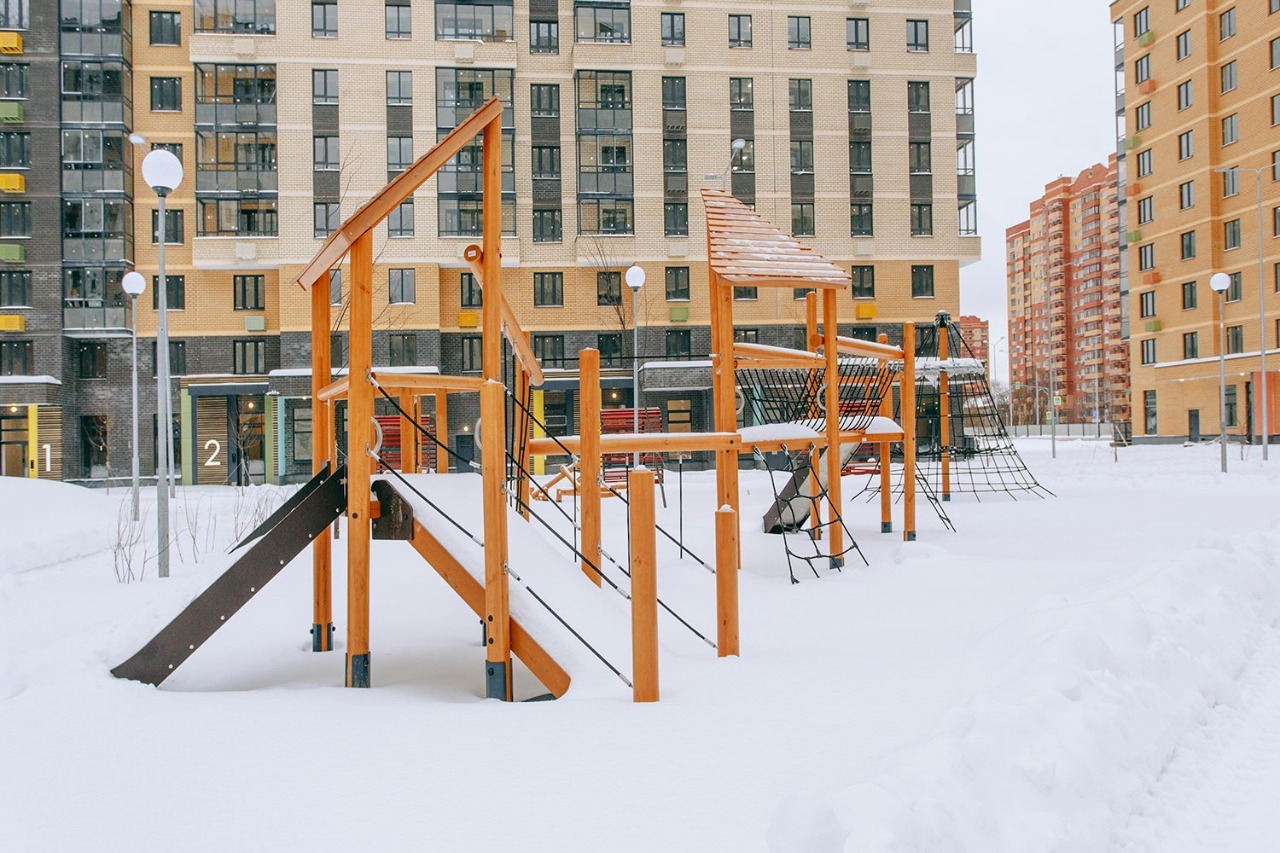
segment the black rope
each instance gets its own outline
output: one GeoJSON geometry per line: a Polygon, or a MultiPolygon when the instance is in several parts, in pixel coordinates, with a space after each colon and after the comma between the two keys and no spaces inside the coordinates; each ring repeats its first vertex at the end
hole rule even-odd
{"type": "Polygon", "coordinates": [[[629,687],[634,687],[633,683],[629,680],[562,617],[531,587],[523,583],[519,576],[509,572],[512,576],[516,578],[535,600],[542,606],[567,630],[576,638],[600,661],[629,687]]]}
{"type": "Polygon", "coordinates": [[[483,543],[469,531],[415,487],[404,477],[398,472],[388,466],[380,455],[374,454],[377,459],[386,468],[386,472],[390,474],[398,480],[407,488],[434,510],[475,543],[483,548],[483,543]]]}

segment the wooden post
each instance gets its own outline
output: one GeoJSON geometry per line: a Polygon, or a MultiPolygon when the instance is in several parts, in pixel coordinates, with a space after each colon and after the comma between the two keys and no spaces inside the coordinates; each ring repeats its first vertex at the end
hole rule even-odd
{"type": "Polygon", "coordinates": [[[505,445],[505,389],[499,382],[490,381],[483,386],[480,393],[481,415],[481,460],[483,491],[484,533],[486,665],[486,697],[510,701],[512,697],[511,680],[508,578],[505,571],[507,563],[507,509],[504,491],[506,466],[505,445]]]}
{"type": "MultiPolygon", "coordinates": [[[[331,363],[330,296],[325,282],[318,282],[311,287],[312,423],[312,473],[317,474],[327,466],[331,472],[335,464],[332,448],[333,439],[328,414],[330,404],[319,400],[315,396],[319,390],[331,382],[331,363]]],[[[312,646],[314,652],[332,651],[332,541],[325,530],[313,540],[313,605],[312,646]]]]}
{"type": "Polygon", "coordinates": [[[843,531],[838,519],[842,509],[842,491],[841,487],[842,455],[840,440],[840,418],[839,399],[840,381],[838,359],[838,347],[837,290],[826,290],[823,294],[823,319],[824,353],[827,363],[825,389],[827,445],[826,456],[828,482],[827,487],[830,517],[828,544],[833,566],[843,564],[843,558],[839,556],[843,549],[843,531]]]}
{"type": "MultiPolygon", "coordinates": [[[[435,434],[439,442],[446,447],[450,446],[448,422],[448,394],[446,390],[434,394],[435,404],[435,434]]],[[[446,473],[450,472],[452,457],[438,445],[435,449],[436,455],[436,472],[446,473]]]]}
{"type": "MultiPolygon", "coordinates": [[[[542,426],[545,422],[545,392],[541,390],[536,390],[531,393],[530,407],[532,412],[532,432],[533,438],[545,438],[546,434],[542,426]]],[[[533,474],[541,476],[545,474],[545,462],[547,458],[543,455],[539,454],[532,457],[531,462],[533,474]]]]}
{"type": "Polygon", "coordinates": [[[818,346],[818,296],[816,291],[810,291],[806,296],[806,349],[811,352],[817,352],[818,346]]]}
{"type": "Polygon", "coordinates": [[[633,701],[638,702],[657,702],[659,697],[658,630],[655,523],[654,508],[654,473],[646,468],[637,468],[628,473],[628,493],[631,535],[630,542],[633,660],[633,701]]]}
{"type": "Polygon", "coordinates": [[[904,541],[916,541],[916,456],[917,448],[915,359],[916,331],[913,323],[907,321],[903,328],[903,368],[900,391],[902,426],[904,435],[903,444],[904,465],[903,484],[904,541]]]}
{"type": "Polygon", "coordinates": [[[372,424],[374,412],[374,390],[368,375],[372,366],[372,336],[373,232],[367,231],[355,240],[350,253],[352,279],[350,306],[349,378],[347,431],[348,575],[347,659],[346,685],[350,687],[370,687],[369,615],[370,497],[370,481],[373,460],[368,454],[374,443],[372,424]]]}
{"type": "MultiPolygon", "coordinates": [[[[715,428],[717,432],[737,432],[735,363],[733,357],[733,318],[732,287],[721,284],[718,274],[711,271],[712,297],[716,307],[712,314],[714,324],[712,333],[713,383],[713,401],[715,416],[715,428]]],[[[717,506],[738,509],[738,453],[735,449],[717,452],[717,506]]]]}
{"type": "MultiPolygon", "coordinates": [[[[532,475],[527,449],[530,422],[526,413],[517,407],[513,407],[512,415],[515,422],[513,433],[515,444],[513,450],[517,457],[517,466],[518,478],[516,482],[517,504],[518,511],[525,520],[529,520],[531,509],[531,484],[529,479],[532,475]]],[[[519,359],[515,359],[515,398],[527,406],[530,402],[530,376],[519,359]]]]}
{"type": "MultiPolygon", "coordinates": [[[[879,442],[880,499],[881,515],[881,533],[892,532],[891,508],[892,504],[891,485],[891,443],[887,441],[879,442]]],[[[889,382],[880,403],[879,412],[880,417],[892,418],[892,382],[889,382]]],[[[888,335],[881,332],[878,336],[878,343],[888,344],[888,335]]]]}
{"type": "Polygon", "coordinates": [[[717,634],[718,657],[740,656],[739,635],[738,579],[739,563],[739,539],[738,514],[733,508],[721,507],[715,513],[716,550],[717,634]]]}
{"type": "Polygon", "coordinates": [[[416,417],[417,395],[412,394],[406,389],[399,394],[398,404],[405,413],[400,415],[400,436],[399,440],[400,468],[402,474],[414,474],[418,473],[415,450],[418,445],[418,433],[412,422],[416,417]]]}
{"type": "MultiPolygon", "coordinates": [[[[940,409],[940,454],[941,476],[941,500],[945,502],[950,501],[951,496],[950,443],[950,426],[951,428],[949,381],[947,370],[940,365],[939,374],[940,409]]],[[[938,343],[938,358],[941,363],[949,359],[949,325],[944,324],[937,327],[938,343]]]]}
{"type": "Polygon", "coordinates": [[[600,355],[597,349],[585,349],[580,352],[579,419],[580,449],[578,463],[579,481],[578,498],[581,509],[581,534],[582,572],[597,586],[601,586],[601,577],[588,563],[600,566],[601,515],[602,498],[600,490],[601,458],[600,448],[601,418],[600,355]]]}

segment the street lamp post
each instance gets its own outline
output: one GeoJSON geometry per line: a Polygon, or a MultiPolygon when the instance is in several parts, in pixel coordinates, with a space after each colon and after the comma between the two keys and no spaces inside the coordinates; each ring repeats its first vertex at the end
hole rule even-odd
{"type": "Polygon", "coordinates": [[[169,577],[169,519],[168,504],[170,483],[166,482],[169,478],[172,456],[172,416],[169,368],[169,350],[167,312],[167,284],[165,266],[165,209],[167,196],[180,185],[183,178],[182,162],[168,150],[159,149],[150,152],[142,161],[143,178],[158,196],[157,231],[158,259],[156,365],[157,379],[157,543],[158,573],[160,577],[169,577]]]}
{"type": "Polygon", "coordinates": [[[731,154],[728,162],[722,172],[718,173],[709,173],[705,175],[705,180],[720,180],[720,189],[725,189],[728,175],[732,168],[733,157],[745,148],[746,143],[745,139],[739,138],[731,140],[731,154]]]}
{"type": "Polygon", "coordinates": [[[131,498],[132,518],[135,523],[140,517],[139,498],[139,466],[138,431],[138,374],[137,351],[137,323],[136,319],[137,299],[145,290],[145,278],[134,270],[123,275],[122,288],[131,299],[132,337],[132,478],[131,498]]]}
{"type": "MultiPolygon", "coordinates": [[[[639,369],[640,362],[638,333],[639,325],[638,294],[646,279],[646,275],[644,269],[637,265],[633,265],[626,270],[625,280],[632,293],[633,345],[633,410],[634,432],[640,434],[640,392],[639,369]]],[[[638,450],[633,456],[633,467],[639,467],[639,455],[638,450]]]]}
{"type": "Polygon", "coordinates": [[[1219,320],[1220,330],[1219,341],[1220,383],[1220,432],[1221,472],[1226,473],[1228,469],[1227,454],[1225,374],[1225,295],[1231,283],[1230,276],[1220,272],[1212,275],[1210,279],[1210,287],[1219,295],[1219,320]]]}
{"type": "MultiPolygon", "coordinates": [[[[1216,169],[1219,173],[1238,172],[1249,172],[1254,174],[1256,182],[1256,221],[1257,274],[1259,317],[1259,366],[1260,386],[1258,398],[1261,411],[1260,423],[1263,461],[1269,461],[1269,432],[1268,387],[1266,371],[1267,337],[1264,280],[1265,273],[1263,231],[1263,205],[1262,176],[1264,171],[1272,171],[1272,168],[1262,169],[1236,166],[1216,169]]],[[[1276,169],[1276,177],[1280,179],[1280,169],[1276,169]]]]}

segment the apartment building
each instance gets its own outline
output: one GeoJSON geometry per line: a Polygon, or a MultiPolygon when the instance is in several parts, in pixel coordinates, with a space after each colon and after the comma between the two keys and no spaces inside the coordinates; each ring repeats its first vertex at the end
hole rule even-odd
{"type": "Polygon", "coordinates": [[[962,315],[958,322],[962,339],[969,348],[973,356],[989,366],[990,362],[990,337],[988,321],[974,315],[962,315]]]}
{"type": "Polygon", "coordinates": [[[1113,155],[1106,164],[1093,164],[1073,178],[1063,176],[1045,186],[1043,195],[1030,204],[1030,218],[1006,230],[1006,259],[1011,375],[1015,424],[1038,423],[1047,418],[1056,399],[1059,419],[1073,423],[1129,421],[1127,344],[1124,339],[1125,312],[1122,295],[1117,160],[1113,155]]]}
{"type": "MultiPolygon", "coordinates": [[[[1280,333],[1280,198],[1280,0],[1173,0],[1156,3],[1120,0],[1111,6],[1116,42],[1117,107],[1124,258],[1132,317],[1131,346],[1135,440],[1178,441],[1218,434],[1220,427],[1245,441],[1261,438],[1262,352],[1274,359],[1280,333]],[[1220,424],[1218,358],[1226,356],[1226,424],[1220,424]],[[1209,286],[1210,276],[1221,271],[1231,279],[1223,303],[1209,286]]],[[[1273,362],[1266,372],[1269,433],[1278,432],[1280,391],[1273,362]]]]}
{"type": "MultiPolygon", "coordinates": [[[[32,164],[52,171],[51,152],[61,150],[61,312],[25,312],[28,330],[38,327],[63,354],[45,404],[61,407],[62,436],[49,440],[68,480],[128,475],[130,308],[118,285],[125,269],[143,272],[149,290],[139,302],[143,472],[154,470],[156,197],[135,175],[143,155],[161,146],[180,156],[186,179],[168,199],[164,230],[177,455],[185,483],[238,483],[296,479],[310,472],[309,307],[294,279],[332,229],[487,98],[504,101],[503,287],[551,375],[534,402],[551,430],[575,431],[576,352],[587,345],[602,350],[606,403],[630,405],[632,358],[644,360],[640,402],[660,406],[672,426],[701,424],[710,379],[701,361],[709,349],[706,250],[697,188],[721,184],[852,272],[855,285],[841,305],[842,331],[867,337],[959,308],[959,267],[979,256],[975,178],[973,25],[968,0],[933,0],[884,9],[864,1],[787,10],[759,2],[635,6],[625,2],[341,2],[337,0],[81,0],[61,5],[62,145],[38,149],[32,164]],[[621,273],[635,263],[648,274],[633,310],[621,273]]],[[[461,155],[399,210],[376,238],[375,362],[388,367],[433,366],[448,374],[478,370],[481,292],[461,256],[479,235],[480,175],[476,154],[461,155]]],[[[804,295],[743,290],[736,294],[740,339],[793,346],[804,323],[804,295]]],[[[471,453],[476,412],[460,399],[437,429],[461,454],[471,453]]],[[[345,364],[343,310],[337,307],[333,362],[345,364]]],[[[340,267],[331,273],[331,299],[341,307],[348,279],[340,267]]]]}

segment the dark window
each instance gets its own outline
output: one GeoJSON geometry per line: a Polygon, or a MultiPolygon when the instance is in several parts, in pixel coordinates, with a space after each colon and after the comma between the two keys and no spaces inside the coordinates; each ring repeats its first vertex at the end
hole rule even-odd
{"type": "Polygon", "coordinates": [[[1144,419],[1145,434],[1154,436],[1157,432],[1157,404],[1156,391],[1152,390],[1143,391],[1144,419]]]}
{"type": "MultiPolygon", "coordinates": [[[[462,39],[492,42],[513,40],[514,28],[514,13],[512,3],[491,3],[486,0],[479,2],[460,0],[456,2],[443,2],[435,2],[435,33],[437,39],[462,39]]],[[[404,5],[408,7],[408,1],[404,0],[404,5]]]]}
{"type": "Polygon", "coordinates": [[[756,328],[734,328],[734,341],[737,343],[758,343],[759,337],[759,330],[756,328]]]}
{"type": "Polygon", "coordinates": [[[852,266],[852,298],[857,299],[875,299],[875,287],[874,266],[869,265],[852,266]]]}
{"type": "Polygon", "coordinates": [[[340,226],[341,222],[340,204],[336,202],[322,202],[314,202],[314,237],[326,237],[340,226]]]}
{"type": "Polygon", "coordinates": [[[463,335],[460,342],[461,354],[461,369],[465,372],[476,372],[482,370],[482,337],[478,335],[463,335]]]}
{"type": "MultiPolygon", "coordinates": [[[[166,274],[166,309],[170,311],[185,310],[185,275],[166,274]]],[[[158,311],[159,276],[152,276],[151,286],[152,304],[152,309],[158,311]]]]}
{"type": "Polygon", "coordinates": [[[1137,206],[1139,225],[1146,224],[1152,221],[1154,214],[1154,196],[1149,196],[1139,200],[1137,206]]]}
{"type": "Polygon", "coordinates": [[[32,371],[33,359],[33,341],[0,341],[0,375],[30,375],[32,371]]]}
{"type": "Polygon", "coordinates": [[[233,373],[244,375],[258,375],[266,372],[266,341],[259,339],[233,340],[233,373]]]}
{"type": "Polygon", "coordinates": [[[466,308],[478,308],[483,307],[483,294],[481,289],[472,273],[467,272],[460,275],[460,306],[466,308]]]}
{"type": "Polygon", "coordinates": [[[1177,85],[1177,109],[1182,110],[1187,109],[1193,105],[1193,94],[1191,81],[1186,81],[1177,85]]]}
{"type": "Polygon", "coordinates": [[[338,8],[336,0],[312,0],[312,38],[336,38],[338,34],[338,8]]]}
{"type": "Polygon", "coordinates": [[[80,416],[80,426],[81,450],[83,465],[82,476],[89,478],[106,478],[110,472],[108,451],[109,441],[108,422],[105,415],[80,416]]]}
{"type": "Polygon", "coordinates": [[[1138,106],[1135,110],[1135,118],[1136,130],[1140,131],[1148,129],[1151,125],[1152,119],[1152,107],[1151,102],[1147,102],[1138,106]]]}
{"type": "Polygon", "coordinates": [[[337,305],[342,303],[342,278],[340,269],[331,269],[329,272],[329,281],[330,305],[337,305]]]}
{"type": "Polygon", "coordinates": [[[265,310],[265,277],[259,273],[249,275],[233,275],[234,310],[265,310]]]}
{"type": "Polygon", "coordinates": [[[320,104],[337,104],[339,93],[338,86],[338,71],[334,69],[316,69],[312,71],[313,83],[313,103],[320,104]]]}
{"type": "Polygon", "coordinates": [[[543,54],[558,54],[558,22],[550,21],[532,21],[530,25],[530,53],[543,54]]]}
{"type": "Polygon", "coordinates": [[[531,84],[531,111],[534,116],[554,117],[560,115],[559,84],[531,84]]]}
{"type": "Polygon", "coordinates": [[[1145,7],[1134,14],[1134,33],[1135,37],[1141,36],[1148,32],[1150,28],[1150,21],[1149,8],[1145,7]]]}
{"type": "Polygon", "coordinates": [[[758,288],[753,286],[734,286],[733,291],[733,299],[736,301],[754,301],[758,299],[758,288]]]}
{"type": "Polygon", "coordinates": [[[1225,301],[1230,302],[1240,301],[1242,298],[1242,273],[1238,272],[1234,272],[1229,274],[1230,283],[1225,295],[1225,301]]]}
{"type": "Polygon", "coordinates": [[[182,107],[180,78],[174,77],[152,77],[150,81],[150,107],[152,111],[180,111],[182,107]]]}
{"type": "Polygon", "coordinates": [[[873,236],[873,203],[852,203],[851,208],[851,236],[873,236]]]}
{"type": "Polygon", "coordinates": [[[1183,359],[1194,359],[1199,357],[1198,348],[1198,332],[1189,332],[1183,334],[1183,359]]]}
{"type": "Polygon", "coordinates": [[[417,365],[416,347],[416,334],[390,334],[389,339],[389,354],[390,366],[396,367],[417,365]]]}
{"type": "Polygon", "coordinates": [[[387,39],[411,39],[411,8],[407,3],[403,5],[396,5],[388,4],[385,8],[385,34],[387,39]]]}
{"type": "MultiPolygon", "coordinates": [[[[184,212],[180,210],[174,210],[166,209],[165,214],[165,228],[164,241],[166,245],[181,245],[184,241],[184,212]]],[[[156,245],[158,234],[158,209],[151,210],[151,243],[156,245]]]]}
{"type": "Polygon", "coordinates": [[[1145,177],[1151,174],[1153,170],[1153,157],[1152,148],[1138,153],[1137,160],[1137,169],[1138,177],[1145,177]]]}
{"type": "Polygon", "coordinates": [[[30,133],[22,132],[6,132],[0,134],[0,168],[19,169],[29,168],[31,164],[31,154],[30,133]]]}
{"type": "Polygon", "coordinates": [[[665,335],[665,353],[667,358],[674,359],[688,359],[691,355],[691,331],[686,329],[666,330],[665,335]]]}
{"type": "Polygon", "coordinates": [[[909,170],[911,174],[931,174],[931,143],[925,142],[909,142],[909,170]]]}
{"type": "Polygon", "coordinates": [[[729,78],[729,98],[731,110],[754,110],[753,85],[753,78],[729,78]]]}
{"type": "Polygon", "coordinates": [[[26,98],[27,71],[28,67],[26,64],[4,63],[0,65],[0,98],[26,98]]]}
{"type": "Polygon", "coordinates": [[[906,42],[908,51],[919,52],[928,51],[929,45],[928,21],[909,19],[906,23],[906,42]]]}
{"type": "Polygon", "coordinates": [[[388,136],[387,141],[387,157],[388,181],[413,164],[413,141],[412,136],[388,136]]]}
{"type": "Polygon", "coordinates": [[[181,18],[179,12],[169,11],[151,11],[149,14],[150,44],[158,46],[175,46],[181,44],[181,18]]]}
{"type": "Polygon", "coordinates": [[[1220,40],[1225,40],[1232,37],[1236,34],[1236,20],[1235,9],[1233,8],[1224,12],[1219,15],[1220,34],[1220,40]]]}
{"type": "Polygon", "coordinates": [[[1243,352],[1244,348],[1244,327],[1241,325],[1228,326],[1226,330],[1226,345],[1228,354],[1238,354],[1243,352]]]}
{"type": "Polygon", "coordinates": [[[535,356],[544,367],[563,367],[565,362],[565,339],[563,335],[557,334],[532,334],[532,346],[535,356]]]}
{"type": "Polygon", "coordinates": [[[1220,71],[1221,92],[1226,93],[1236,89],[1238,85],[1237,68],[1237,63],[1232,61],[1223,66],[1220,71]]]}
{"type": "Polygon", "coordinates": [[[292,454],[293,462],[298,465],[309,464],[312,458],[312,409],[308,406],[297,406],[292,409],[293,428],[292,433],[292,454]]]}
{"type": "Polygon", "coordinates": [[[911,279],[912,297],[931,297],[935,296],[934,287],[934,267],[930,265],[912,265],[911,270],[911,279]]]}
{"type": "Polygon", "coordinates": [[[563,272],[535,272],[534,277],[534,306],[539,307],[563,307],[563,272]]]}
{"type": "Polygon", "coordinates": [[[575,7],[575,41],[583,43],[629,43],[631,39],[630,5],[620,3],[613,4],[577,3],[575,7]]]}
{"type": "Polygon", "coordinates": [[[0,4],[0,29],[19,30],[25,30],[29,28],[30,21],[29,0],[3,0],[0,4]]]}
{"type": "Polygon", "coordinates": [[[812,102],[812,80],[803,78],[794,78],[789,80],[789,107],[791,111],[811,111],[813,107],[812,102]]]}
{"type": "Polygon", "coordinates": [[[1156,312],[1156,295],[1155,291],[1149,291],[1139,294],[1140,312],[1140,318],[1147,318],[1155,316],[1156,312]]]}
{"type": "Polygon", "coordinates": [[[661,43],[665,46],[683,46],[685,42],[685,17],[683,13],[669,13],[663,12],[661,16],[661,43]]]}
{"type": "Polygon", "coordinates": [[[1241,245],[1241,220],[1237,218],[1224,223],[1224,229],[1223,250],[1239,249],[1241,245]]]}
{"type": "Polygon", "coordinates": [[[390,212],[387,220],[389,237],[413,237],[415,233],[414,212],[414,201],[410,199],[403,202],[390,212]]]}
{"type": "Polygon", "coordinates": [[[102,341],[92,342],[83,342],[78,343],[77,353],[78,375],[79,379],[106,379],[106,343],[102,341]]]}
{"type": "Polygon", "coordinates": [[[31,272],[27,270],[0,270],[0,307],[16,307],[31,306],[31,272]]]}
{"type": "Polygon", "coordinates": [[[1194,181],[1189,181],[1179,185],[1179,191],[1180,209],[1187,209],[1193,207],[1195,203],[1194,181]]]}
{"type": "Polygon", "coordinates": [[[791,206],[792,232],[793,236],[813,236],[815,232],[815,210],[813,202],[793,202],[791,206]]]}
{"type": "Polygon", "coordinates": [[[847,18],[846,23],[846,29],[847,49],[852,50],[869,50],[869,18],[847,18]]]}
{"type": "Polygon", "coordinates": [[[1145,339],[1140,342],[1140,363],[1143,365],[1148,365],[1156,363],[1157,359],[1156,346],[1156,339],[1145,339]]]}
{"type": "Polygon", "coordinates": [[[908,108],[910,113],[930,113],[930,84],[926,81],[908,81],[908,108]]]}
{"type": "Polygon", "coordinates": [[[1231,427],[1238,426],[1238,393],[1236,385],[1230,385],[1225,388],[1224,398],[1225,402],[1226,426],[1231,427]]]}
{"type": "Polygon", "coordinates": [[[416,301],[415,282],[415,270],[411,268],[395,268],[388,271],[389,294],[389,302],[393,304],[411,304],[416,301]]]}
{"type": "Polygon", "coordinates": [[[748,48],[752,46],[752,32],[751,15],[731,14],[728,17],[728,40],[730,48],[748,48]]]}
{"type": "Polygon", "coordinates": [[[850,142],[850,172],[854,174],[872,174],[872,142],[863,140],[855,140],[850,142]]]}
{"type": "Polygon", "coordinates": [[[275,22],[276,0],[195,0],[194,30],[198,32],[211,32],[265,34],[272,34],[276,32],[275,22]]]}
{"type": "Polygon", "coordinates": [[[597,335],[597,348],[600,354],[600,363],[602,367],[622,367],[622,333],[602,333],[597,335]]]}
{"type": "Polygon", "coordinates": [[[1188,130],[1178,135],[1178,144],[1179,160],[1183,160],[1188,159],[1194,156],[1194,130],[1188,130]]]}
{"type": "Polygon", "coordinates": [[[911,206],[911,232],[913,236],[927,236],[932,235],[932,204],[913,202],[911,206]]]}
{"type": "Polygon", "coordinates": [[[681,202],[665,202],[664,207],[664,236],[688,236],[688,204],[681,202]]]}
{"type": "Polygon", "coordinates": [[[558,209],[548,209],[546,210],[534,210],[533,215],[533,243],[559,243],[562,238],[562,211],[558,209]]]}
{"type": "Polygon", "coordinates": [[[807,16],[789,16],[787,20],[788,36],[788,48],[792,50],[807,50],[811,48],[811,18],[807,16]]]}
{"type": "Polygon", "coordinates": [[[1191,52],[1191,30],[1186,30],[1178,35],[1176,39],[1176,59],[1180,61],[1190,56],[1191,52]]]}
{"type": "Polygon", "coordinates": [[[686,110],[686,81],[684,77],[663,76],[662,81],[662,104],[664,109],[686,110]]]}
{"type": "Polygon", "coordinates": [[[597,271],[597,305],[610,306],[621,304],[621,288],[622,274],[618,271],[597,271]]]}
{"type": "MultiPolygon", "coordinates": [[[[171,377],[187,373],[186,349],[186,341],[169,340],[169,372],[171,377]]],[[[156,344],[153,339],[150,351],[153,377],[157,375],[158,370],[157,351],[156,344]]]]}
{"type": "Polygon", "coordinates": [[[1139,271],[1146,271],[1154,268],[1155,264],[1155,248],[1154,244],[1146,244],[1139,247],[1139,271]]]}
{"type": "Polygon", "coordinates": [[[1195,281],[1182,283],[1182,309],[1193,309],[1197,307],[1197,286],[1195,281]]]}
{"type": "Polygon", "coordinates": [[[690,297],[690,268],[685,266],[665,267],[666,301],[688,301],[690,297]]]}
{"type": "Polygon", "coordinates": [[[318,171],[338,171],[340,167],[340,158],[339,137],[332,135],[318,135],[313,137],[313,170],[318,171]]]}
{"type": "Polygon", "coordinates": [[[387,105],[409,105],[413,102],[412,71],[388,71],[386,75],[387,105]]]}
{"type": "Polygon", "coordinates": [[[555,179],[561,177],[561,150],[559,146],[533,146],[532,151],[532,176],[536,178],[555,179]]]}
{"type": "Polygon", "coordinates": [[[1181,259],[1186,260],[1196,258],[1196,234],[1194,230],[1188,232],[1182,233],[1180,237],[1181,249],[1181,259]]]}
{"type": "Polygon", "coordinates": [[[1134,64],[1134,75],[1136,83],[1146,82],[1150,77],[1150,55],[1144,55],[1136,60],[1134,64]]]}

